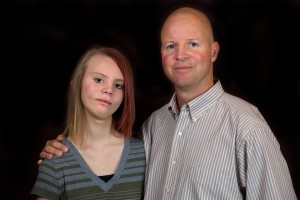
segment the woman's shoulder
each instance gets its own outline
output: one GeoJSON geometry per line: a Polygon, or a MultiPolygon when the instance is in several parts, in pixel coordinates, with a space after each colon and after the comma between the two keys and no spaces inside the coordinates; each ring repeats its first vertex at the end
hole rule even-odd
{"type": "Polygon", "coordinates": [[[144,145],[143,141],[137,138],[132,137],[130,140],[130,149],[140,151],[144,151],[144,145]]]}
{"type": "Polygon", "coordinates": [[[142,144],[143,146],[143,141],[141,139],[134,137],[133,136],[130,140],[130,143],[137,144],[142,144]]]}

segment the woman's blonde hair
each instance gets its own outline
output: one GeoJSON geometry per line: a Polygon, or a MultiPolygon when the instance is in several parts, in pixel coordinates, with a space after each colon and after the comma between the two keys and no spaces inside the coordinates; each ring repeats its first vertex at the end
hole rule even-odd
{"type": "Polygon", "coordinates": [[[86,137],[86,120],[84,112],[84,107],[81,98],[82,83],[84,75],[88,67],[88,61],[95,55],[104,55],[109,57],[113,59],[116,63],[124,77],[124,96],[123,101],[120,106],[117,110],[113,115],[113,119],[112,128],[113,128],[128,138],[132,137],[132,128],[134,123],[135,117],[134,83],[132,70],[129,62],[127,58],[118,50],[113,48],[105,47],[94,47],[87,50],[83,55],[79,61],[74,71],[71,79],[69,88],[68,105],[67,113],[66,118],[66,124],[64,132],[65,136],[69,136],[77,144],[82,145],[86,137]]]}

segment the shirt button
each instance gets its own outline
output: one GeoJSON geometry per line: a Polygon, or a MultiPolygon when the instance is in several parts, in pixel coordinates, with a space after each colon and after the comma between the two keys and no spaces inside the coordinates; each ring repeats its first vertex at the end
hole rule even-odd
{"type": "Polygon", "coordinates": [[[174,159],[172,162],[173,165],[177,163],[176,162],[174,159]]]}
{"type": "Polygon", "coordinates": [[[169,188],[167,187],[165,187],[165,192],[168,193],[169,192],[169,188]]]}
{"type": "Polygon", "coordinates": [[[182,136],[182,132],[180,130],[179,135],[180,136],[182,136]]]}

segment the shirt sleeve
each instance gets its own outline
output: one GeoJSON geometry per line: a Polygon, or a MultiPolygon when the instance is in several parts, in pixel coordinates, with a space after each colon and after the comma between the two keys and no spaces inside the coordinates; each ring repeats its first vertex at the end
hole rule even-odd
{"type": "Polygon", "coordinates": [[[55,163],[51,160],[46,160],[46,158],[40,166],[39,166],[37,178],[35,183],[31,192],[31,194],[43,197],[49,199],[60,199],[60,197],[62,193],[61,184],[59,184],[59,178],[60,174],[56,168],[55,167],[55,163]]]}
{"type": "Polygon", "coordinates": [[[269,127],[257,127],[243,137],[238,147],[237,154],[241,186],[245,191],[247,199],[252,200],[256,199],[265,200],[269,199],[276,200],[297,200],[287,164],[280,150],[279,144],[269,127]]]}

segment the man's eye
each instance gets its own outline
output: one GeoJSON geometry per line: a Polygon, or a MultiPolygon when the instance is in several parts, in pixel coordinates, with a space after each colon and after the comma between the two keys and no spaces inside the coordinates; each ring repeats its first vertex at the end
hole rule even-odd
{"type": "Polygon", "coordinates": [[[169,44],[171,45],[167,45],[167,49],[174,49],[175,47],[175,45],[173,44],[169,44]]]}
{"type": "Polygon", "coordinates": [[[195,47],[199,46],[199,44],[195,42],[191,42],[190,45],[190,46],[195,47]]]}

